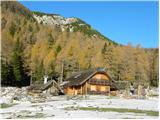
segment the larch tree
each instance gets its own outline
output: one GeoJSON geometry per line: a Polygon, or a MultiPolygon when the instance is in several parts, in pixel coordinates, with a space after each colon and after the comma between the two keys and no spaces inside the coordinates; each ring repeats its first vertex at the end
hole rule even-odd
{"type": "Polygon", "coordinates": [[[142,82],[146,85],[148,84],[145,84],[149,82],[149,63],[147,55],[144,49],[140,48],[140,46],[137,46],[136,49],[134,56],[135,54],[135,80],[138,82],[142,82]]]}
{"type": "Polygon", "coordinates": [[[120,71],[121,75],[120,73],[121,80],[127,80],[131,81],[135,79],[135,74],[134,59],[134,49],[131,44],[126,45],[128,46],[120,47],[120,48],[123,53],[120,55],[122,55],[121,60],[121,69],[120,71]]]}
{"type": "Polygon", "coordinates": [[[47,55],[45,57],[43,61],[45,73],[48,75],[51,75],[49,74],[53,73],[54,69],[54,66],[55,64],[54,65],[55,61],[56,57],[55,59],[56,55],[55,57],[55,51],[51,50],[49,50],[47,55]]]}

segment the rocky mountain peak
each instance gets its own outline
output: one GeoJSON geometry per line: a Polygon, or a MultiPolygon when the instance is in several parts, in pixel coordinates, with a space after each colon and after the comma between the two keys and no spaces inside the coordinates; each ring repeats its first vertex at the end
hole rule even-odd
{"type": "Polygon", "coordinates": [[[39,24],[40,23],[41,23],[45,25],[49,25],[53,26],[60,27],[62,31],[66,31],[64,30],[69,29],[70,32],[73,32],[73,28],[71,26],[69,27],[68,25],[79,21],[78,19],[73,17],[67,18],[64,17],[59,15],[52,14],[48,14],[40,13],[42,14],[34,12],[33,15],[33,16],[39,24]]]}

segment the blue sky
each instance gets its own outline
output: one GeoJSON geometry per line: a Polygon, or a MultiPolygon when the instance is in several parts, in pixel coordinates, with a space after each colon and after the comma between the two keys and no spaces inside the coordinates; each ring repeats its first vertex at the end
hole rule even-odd
{"type": "Polygon", "coordinates": [[[85,2],[81,1],[77,2],[71,1],[66,1],[68,2],[62,1],[58,2],[52,1],[46,1],[48,2],[40,1],[21,1],[19,2],[28,8],[32,11],[38,11],[48,13],[53,13],[62,15],[65,17],[77,17],[85,21],[90,24],[93,28],[97,30],[107,37],[114,41],[125,45],[129,43],[130,42],[134,45],[140,44],[142,47],[149,48],[153,48],[158,47],[158,32],[159,34],[158,27],[158,2],[154,1],[147,2],[131,1],[120,2],[112,1],[90,2],[85,2]]]}

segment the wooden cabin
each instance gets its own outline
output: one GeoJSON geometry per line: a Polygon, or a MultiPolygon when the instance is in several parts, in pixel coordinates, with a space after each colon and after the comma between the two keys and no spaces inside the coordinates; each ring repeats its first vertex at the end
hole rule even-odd
{"type": "Polygon", "coordinates": [[[63,91],[59,84],[54,80],[50,79],[52,80],[47,81],[49,82],[45,81],[47,82],[43,84],[35,84],[30,86],[28,90],[30,90],[30,92],[38,93],[42,93],[43,92],[47,94],[56,95],[60,95],[61,94],[62,96],[63,92],[63,91]]]}
{"type": "Polygon", "coordinates": [[[110,77],[105,71],[104,69],[98,69],[100,68],[96,69],[95,69],[83,71],[76,74],[67,79],[68,83],[64,85],[64,93],[68,95],[78,95],[95,94],[99,94],[108,95],[111,91],[115,91],[116,89],[116,88],[113,83],[110,77]]]}

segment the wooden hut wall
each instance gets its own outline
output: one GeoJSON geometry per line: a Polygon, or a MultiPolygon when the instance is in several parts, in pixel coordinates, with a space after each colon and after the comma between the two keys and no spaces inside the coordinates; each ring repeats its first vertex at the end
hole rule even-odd
{"type": "Polygon", "coordinates": [[[65,88],[65,93],[69,95],[73,95],[74,93],[73,87],[71,86],[69,86],[65,88]]]}
{"type": "Polygon", "coordinates": [[[105,80],[109,80],[109,78],[106,74],[98,73],[91,78],[96,79],[100,79],[105,80]]]}
{"type": "Polygon", "coordinates": [[[86,89],[87,86],[85,82],[84,84],[77,86],[69,86],[65,88],[65,93],[69,95],[74,95],[83,94],[87,94],[87,87],[86,89]]]}
{"type": "Polygon", "coordinates": [[[69,95],[79,95],[77,94],[81,95],[82,93],[82,95],[89,94],[104,94],[102,93],[107,94],[110,92],[110,86],[100,85],[93,85],[89,84],[86,82],[85,84],[78,86],[74,86],[68,87],[65,89],[65,93],[69,95]]]}
{"type": "Polygon", "coordinates": [[[110,93],[110,86],[100,85],[89,85],[90,87],[87,92],[89,93],[87,94],[106,94],[110,93]]]}
{"type": "Polygon", "coordinates": [[[73,95],[84,94],[82,95],[87,94],[106,94],[110,93],[110,85],[108,84],[101,84],[91,83],[89,80],[104,80],[108,81],[109,79],[108,75],[106,74],[100,73],[95,74],[94,76],[81,85],[77,86],[69,86],[65,88],[65,93],[69,95],[73,95]]]}

